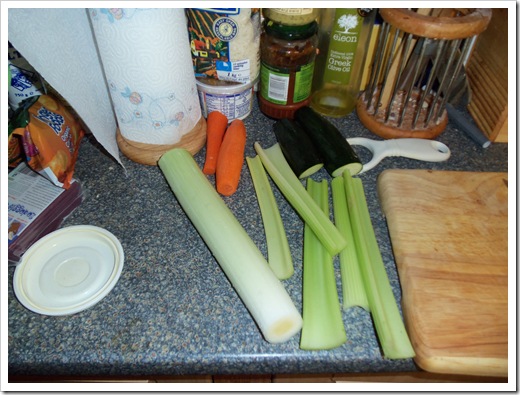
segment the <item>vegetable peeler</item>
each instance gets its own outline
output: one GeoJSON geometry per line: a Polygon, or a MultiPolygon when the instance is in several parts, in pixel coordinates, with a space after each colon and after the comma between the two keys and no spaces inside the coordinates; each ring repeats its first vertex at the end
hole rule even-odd
{"type": "Polygon", "coordinates": [[[418,138],[406,138],[382,140],[376,140],[360,137],[348,138],[347,142],[352,145],[358,145],[363,146],[369,150],[372,154],[372,158],[368,163],[364,164],[362,169],[358,174],[365,172],[373,168],[385,157],[405,157],[422,161],[437,162],[445,161],[450,157],[451,153],[450,149],[444,144],[438,141],[418,138]]]}

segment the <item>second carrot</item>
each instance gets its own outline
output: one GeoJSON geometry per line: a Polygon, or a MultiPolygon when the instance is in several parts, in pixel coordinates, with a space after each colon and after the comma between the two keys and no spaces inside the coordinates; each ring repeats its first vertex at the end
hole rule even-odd
{"type": "Polygon", "coordinates": [[[240,119],[235,119],[228,127],[224,136],[220,149],[217,162],[216,175],[216,188],[219,193],[226,196],[232,195],[237,190],[244,161],[244,155],[246,140],[246,131],[245,124],[240,119]]]}

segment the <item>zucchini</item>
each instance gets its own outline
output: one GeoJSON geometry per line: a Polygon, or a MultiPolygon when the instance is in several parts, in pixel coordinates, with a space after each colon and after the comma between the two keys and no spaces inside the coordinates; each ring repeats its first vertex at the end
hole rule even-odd
{"type": "Polygon", "coordinates": [[[337,128],[325,118],[317,113],[308,106],[304,106],[297,110],[294,118],[311,139],[318,153],[322,158],[326,171],[333,177],[341,176],[345,169],[348,169],[351,175],[358,174],[362,168],[362,163],[358,156],[337,128]]]}
{"type": "Polygon", "coordinates": [[[290,119],[285,118],[276,122],[273,126],[273,130],[285,158],[293,171],[300,180],[315,173],[323,167],[323,162],[321,158],[318,154],[312,141],[302,127],[294,121],[290,119]]]}

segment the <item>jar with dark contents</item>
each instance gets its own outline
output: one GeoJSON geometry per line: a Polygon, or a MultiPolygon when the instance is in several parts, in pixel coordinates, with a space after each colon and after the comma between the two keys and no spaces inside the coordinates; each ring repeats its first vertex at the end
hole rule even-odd
{"type": "Polygon", "coordinates": [[[317,36],[318,26],[317,21],[301,26],[291,26],[279,24],[267,19],[264,22],[264,29],[262,33],[260,46],[261,62],[261,81],[259,99],[260,110],[266,115],[274,119],[293,118],[294,112],[301,107],[309,104],[318,38],[317,36]]]}

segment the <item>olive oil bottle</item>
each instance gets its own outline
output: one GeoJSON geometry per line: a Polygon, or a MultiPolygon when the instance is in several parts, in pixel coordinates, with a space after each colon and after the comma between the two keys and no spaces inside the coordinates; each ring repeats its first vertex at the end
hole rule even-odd
{"type": "Polygon", "coordinates": [[[316,111],[323,115],[335,117],[345,116],[354,110],[359,92],[361,79],[363,74],[368,47],[377,9],[320,9],[319,21],[318,46],[319,53],[316,57],[311,100],[310,106],[316,111]]]}

